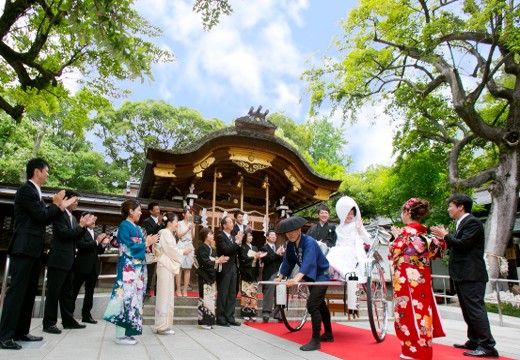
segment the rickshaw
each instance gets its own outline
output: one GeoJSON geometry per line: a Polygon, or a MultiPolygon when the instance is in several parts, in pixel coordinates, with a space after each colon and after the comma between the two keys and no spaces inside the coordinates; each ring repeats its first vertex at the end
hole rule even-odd
{"type": "MultiPolygon", "coordinates": [[[[363,284],[358,284],[356,293],[358,301],[366,301],[369,321],[372,334],[377,342],[383,342],[387,332],[389,303],[385,278],[385,271],[382,266],[382,256],[377,252],[381,245],[388,246],[391,235],[376,224],[371,224],[365,227],[373,239],[372,244],[366,252],[367,260],[364,271],[368,280],[363,284]]],[[[265,285],[276,285],[276,304],[279,308],[283,323],[291,331],[299,331],[307,321],[308,315],[306,304],[309,293],[309,286],[325,285],[331,287],[341,287],[345,289],[343,302],[347,304],[348,284],[350,280],[347,275],[344,279],[334,280],[323,282],[300,282],[291,287],[287,288],[284,282],[264,281],[259,283],[265,285]]]]}

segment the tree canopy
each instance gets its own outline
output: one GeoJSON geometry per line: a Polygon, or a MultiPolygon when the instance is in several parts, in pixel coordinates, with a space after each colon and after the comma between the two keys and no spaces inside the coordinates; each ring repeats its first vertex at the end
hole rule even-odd
{"type": "Polygon", "coordinates": [[[116,97],[125,93],[114,86],[114,80],[135,79],[152,79],[151,67],[153,63],[172,61],[174,56],[145,39],[160,35],[161,31],[142,18],[132,7],[133,0],[101,1],[97,0],[75,1],[15,0],[6,2],[0,20],[0,108],[19,123],[27,108],[36,107],[45,112],[50,112],[61,100],[69,96],[71,87],[82,87],[89,90],[92,94],[101,97],[109,96],[116,97]]]}
{"type": "MultiPolygon", "coordinates": [[[[354,118],[359,107],[368,102],[380,102],[384,98],[392,106],[387,111],[404,119],[405,124],[397,139],[397,150],[403,153],[409,148],[426,147],[450,149],[447,160],[450,187],[455,191],[487,185],[492,197],[491,209],[486,226],[488,242],[485,250],[494,255],[503,255],[513,227],[518,201],[520,118],[520,35],[519,22],[520,8],[516,1],[496,0],[429,0],[360,0],[358,5],[342,23],[343,37],[335,41],[342,58],[326,58],[322,66],[311,69],[304,74],[311,94],[312,115],[324,101],[330,101],[334,110],[341,109],[344,118],[354,118]],[[479,157],[478,161],[470,166],[467,157],[479,157]],[[413,140],[408,137],[412,129],[416,135],[413,140]]],[[[492,275],[496,275],[497,266],[492,264],[492,275]]]]}

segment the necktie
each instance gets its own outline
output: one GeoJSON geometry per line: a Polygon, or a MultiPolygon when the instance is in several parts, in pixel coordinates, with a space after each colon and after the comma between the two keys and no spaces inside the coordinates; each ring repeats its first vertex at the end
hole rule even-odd
{"type": "Polygon", "coordinates": [[[74,218],[72,214],[69,214],[69,219],[71,226],[71,228],[74,228],[75,226],[74,222],[74,218]]]}
{"type": "Polygon", "coordinates": [[[274,253],[276,250],[275,245],[271,245],[271,247],[274,253]]]}

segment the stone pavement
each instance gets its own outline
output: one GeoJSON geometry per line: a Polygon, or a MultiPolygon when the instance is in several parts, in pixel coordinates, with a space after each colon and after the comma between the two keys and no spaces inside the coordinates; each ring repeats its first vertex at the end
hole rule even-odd
{"type": "MultiPolygon", "coordinates": [[[[44,336],[44,342],[22,342],[23,349],[18,351],[0,350],[0,359],[21,360],[51,359],[56,360],[84,360],[97,359],[108,360],[151,359],[156,360],[169,359],[196,360],[213,359],[240,360],[253,359],[309,359],[324,360],[337,358],[320,352],[303,352],[298,349],[300,345],[243,325],[239,327],[216,327],[211,331],[200,329],[193,325],[184,325],[174,326],[176,334],[172,336],[155,335],[149,326],[144,326],[143,335],[138,337],[138,344],[133,346],[116,345],[114,341],[115,336],[114,325],[101,321],[95,325],[87,324],[87,329],[65,330],[60,335],[42,334],[41,319],[34,317],[31,334],[44,336]]],[[[489,314],[492,325],[492,332],[497,342],[497,349],[500,355],[515,359],[520,359],[520,320],[516,318],[504,317],[504,327],[497,326],[497,314],[489,314]]],[[[435,343],[448,345],[465,342],[466,327],[460,314],[460,309],[454,307],[440,306],[443,319],[443,325],[447,334],[446,338],[435,339],[435,343]]],[[[348,322],[348,325],[369,329],[369,324],[367,318],[348,322]]],[[[394,334],[393,322],[389,320],[389,333],[394,334]]]]}

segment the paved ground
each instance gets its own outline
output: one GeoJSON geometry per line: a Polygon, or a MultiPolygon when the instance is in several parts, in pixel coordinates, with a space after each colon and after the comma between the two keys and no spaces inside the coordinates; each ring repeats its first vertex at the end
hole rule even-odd
{"type": "MultiPolygon", "coordinates": [[[[41,334],[41,319],[34,319],[32,334],[44,336],[44,342],[22,343],[23,349],[18,351],[0,350],[0,358],[12,360],[20,359],[27,360],[45,359],[62,360],[71,360],[105,359],[109,360],[150,359],[156,360],[169,359],[189,360],[220,359],[232,360],[261,359],[277,360],[282,359],[310,359],[323,360],[336,358],[320,352],[303,352],[299,350],[299,345],[247,326],[225,328],[217,327],[211,331],[199,329],[192,325],[175,326],[176,335],[170,336],[162,336],[153,334],[149,326],[145,326],[143,335],[138,337],[139,343],[133,346],[124,346],[115,344],[114,339],[115,335],[114,326],[103,321],[95,325],[88,325],[86,329],[76,330],[64,330],[61,335],[41,334]]],[[[505,327],[498,326],[498,315],[489,314],[494,337],[497,341],[497,349],[501,355],[520,360],[520,321],[515,318],[504,317],[505,327]]],[[[436,339],[436,343],[450,345],[457,342],[465,342],[466,327],[460,316],[460,309],[442,306],[443,324],[448,335],[446,338],[436,339]]],[[[363,319],[349,322],[349,325],[364,328],[369,328],[368,320],[363,319]]],[[[393,323],[389,322],[389,332],[393,334],[393,323]]]]}

